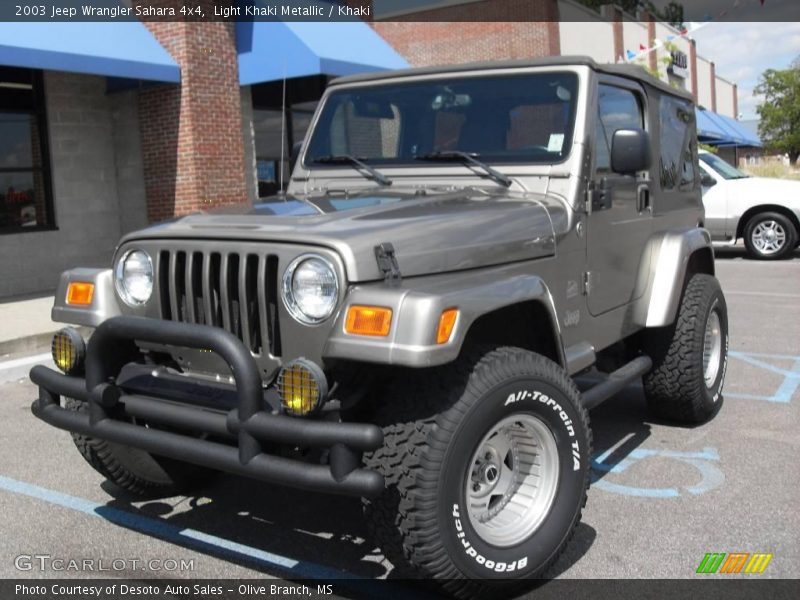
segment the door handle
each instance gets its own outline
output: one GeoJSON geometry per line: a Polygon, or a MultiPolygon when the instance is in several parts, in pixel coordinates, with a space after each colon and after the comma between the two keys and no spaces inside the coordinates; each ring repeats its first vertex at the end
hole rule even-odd
{"type": "Polygon", "coordinates": [[[646,184],[640,184],[637,188],[637,212],[642,213],[646,211],[652,212],[652,208],[650,199],[650,195],[649,186],[646,184]]]}

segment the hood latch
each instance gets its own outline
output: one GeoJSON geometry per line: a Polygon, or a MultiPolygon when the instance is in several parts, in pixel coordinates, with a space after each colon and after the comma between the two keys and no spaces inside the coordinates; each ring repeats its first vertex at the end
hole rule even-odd
{"type": "Polygon", "coordinates": [[[374,247],[374,251],[379,269],[384,274],[385,282],[393,285],[397,285],[401,282],[402,277],[396,257],[393,245],[389,242],[385,242],[374,247]]]}

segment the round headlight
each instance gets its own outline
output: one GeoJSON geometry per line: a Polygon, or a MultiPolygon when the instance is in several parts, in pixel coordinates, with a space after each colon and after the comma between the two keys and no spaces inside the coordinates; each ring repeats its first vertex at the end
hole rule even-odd
{"type": "Polygon", "coordinates": [[[129,305],[136,306],[143,304],[149,300],[153,289],[153,268],[151,260],[146,252],[139,250],[132,250],[123,255],[117,264],[115,280],[117,290],[121,298],[129,305]]]}
{"type": "Polygon", "coordinates": [[[317,324],[332,316],[338,300],[338,281],[334,267],[329,261],[317,255],[303,255],[294,260],[284,272],[283,281],[283,298],[288,311],[298,320],[307,324],[317,324]]]}

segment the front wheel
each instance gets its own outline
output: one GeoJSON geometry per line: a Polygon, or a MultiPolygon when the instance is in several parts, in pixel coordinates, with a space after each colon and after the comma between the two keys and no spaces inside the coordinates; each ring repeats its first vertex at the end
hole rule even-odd
{"type": "Polygon", "coordinates": [[[563,369],[545,357],[517,348],[501,348],[482,353],[466,353],[457,364],[407,377],[375,409],[385,432],[385,446],[366,457],[367,467],[383,472],[388,488],[379,499],[365,503],[366,516],[381,547],[393,563],[422,576],[439,580],[449,591],[462,592],[475,584],[466,580],[512,580],[539,576],[557,559],[578,524],[587,494],[591,440],[587,411],[582,407],[578,390],[563,369]]]}
{"type": "Polygon", "coordinates": [[[747,222],[744,233],[744,240],[748,253],[754,258],[764,260],[776,260],[784,257],[796,247],[799,233],[790,219],[780,213],[768,212],[756,215],[747,222]]]}
{"type": "MultiPolygon", "coordinates": [[[[94,469],[109,481],[134,495],[150,497],[156,496],[165,497],[191,491],[209,481],[215,474],[213,470],[173,459],[152,454],[143,450],[71,432],[73,441],[81,455],[94,469]]],[[[65,401],[65,409],[77,412],[88,411],[88,404],[68,397],[65,401]]]]}

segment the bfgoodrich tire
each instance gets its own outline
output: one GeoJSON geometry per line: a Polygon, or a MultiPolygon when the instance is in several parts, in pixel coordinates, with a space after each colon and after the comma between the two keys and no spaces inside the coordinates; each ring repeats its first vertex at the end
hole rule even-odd
{"type": "MultiPolygon", "coordinates": [[[[188,491],[201,485],[213,477],[216,472],[199,466],[151,454],[142,450],[75,433],[71,433],[72,439],[83,458],[98,472],[117,486],[136,495],[152,497],[161,496],[169,496],[188,491]]],[[[78,412],[88,410],[88,404],[68,397],[65,401],[65,408],[78,412]]]]}
{"type": "Polygon", "coordinates": [[[540,576],[559,557],[580,519],[588,485],[591,438],[587,414],[580,403],[579,392],[564,370],[545,357],[517,348],[505,347],[482,352],[465,352],[457,364],[423,373],[410,373],[376,406],[376,416],[384,430],[385,446],[364,458],[368,467],[382,471],[388,484],[385,493],[375,501],[365,501],[366,519],[387,557],[404,571],[440,581],[445,588],[460,595],[473,595],[483,588],[473,580],[506,581],[540,576]]]}
{"type": "Polygon", "coordinates": [[[654,367],[643,379],[645,395],[651,411],[659,417],[688,424],[702,423],[713,417],[723,404],[722,388],[727,366],[728,340],[728,323],[726,302],[718,281],[712,275],[696,274],[689,279],[684,291],[675,321],[672,326],[646,331],[645,351],[653,358],[654,367]]]}

